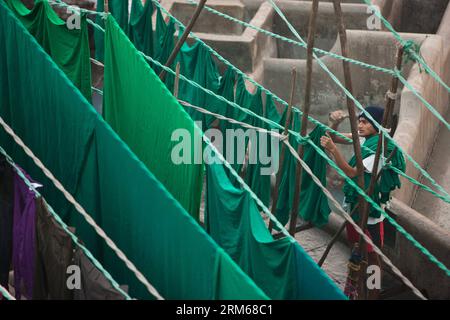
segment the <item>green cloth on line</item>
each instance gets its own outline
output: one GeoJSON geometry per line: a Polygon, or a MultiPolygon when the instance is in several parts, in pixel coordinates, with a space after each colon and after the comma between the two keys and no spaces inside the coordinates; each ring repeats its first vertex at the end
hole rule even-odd
{"type": "Polygon", "coordinates": [[[275,299],[345,299],[344,295],[334,283],[317,265],[297,243],[285,238],[274,240],[268,230],[254,201],[248,192],[234,186],[228,178],[223,164],[215,163],[207,166],[207,184],[205,224],[208,231],[215,241],[225,249],[236,263],[241,267],[270,298],[275,299]]]}
{"type": "MultiPolygon", "coordinates": [[[[182,47],[176,61],[180,62],[180,73],[189,79],[194,81],[203,87],[217,93],[219,86],[219,74],[217,68],[208,51],[198,41],[194,45],[190,46],[185,43],[182,47]]],[[[218,99],[195,87],[183,80],[180,80],[178,97],[182,100],[191,103],[192,105],[201,107],[209,110],[213,112],[217,110],[218,99]]],[[[207,115],[186,106],[186,111],[194,121],[202,121],[202,125],[206,127],[216,119],[213,116],[207,115]]]]}
{"type": "MultiPolygon", "coordinates": [[[[201,132],[154,72],[112,18],[108,18],[106,32],[105,47],[104,98],[103,110],[104,118],[149,169],[165,186],[187,211],[198,220],[202,183],[202,164],[194,163],[197,150],[197,159],[201,160],[202,150],[201,132]],[[183,154],[187,162],[175,163],[173,157],[179,155],[174,147],[186,141],[191,147],[190,154],[183,154]],[[183,135],[172,139],[175,133],[181,131],[183,135]],[[195,142],[197,147],[195,151],[195,142]]],[[[186,148],[183,152],[189,152],[186,148]]]]}
{"type": "MultiPolygon", "coordinates": [[[[155,287],[165,299],[268,299],[254,283],[206,233],[104,121],[8,9],[0,0],[0,116],[10,125],[26,144],[94,219],[107,234],[155,287]]],[[[65,199],[41,171],[4,130],[0,130],[0,144],[24,170],[45,186],[40,190],[49,203],[69,225],[76,228],[77,235],[117,282],[129,286],[129,293],[134,298],[153,298],[143,286],[107,246],[104,242],[65,199]]]]}
{"type": "MultiPolygon", "coordinates": [[[[390,193],[397,188],[400,188],[401,184],[398,174],[389,168],[381,168],[381,162],[378,167],[381,171],[380,178],[371,197],[373,201],[379,205],[385,203],[390,200],[390,193]]],[[[370,149],[361,148],[362,160],[376,153],[376,151],[379,139],[379,135],[377,134],[367,138],[362,145],[370,149]]],[[[346,182],[345,182],[343,190],[345,195],[345,201],[350,204],[351,204],[351,210],[357,202],[359,195],[355,189],[346,182]]],[[[391,165],[405,173],[406,165],[405,160],[401,151],[397,150],[391,160],[391,165]]],[[[384,139],[386,158],[396,149],[394,143],[390,140],[384,139]]],[[[372,206],[370,205],[369,217],[376,218],[381,218],[381,213],[372,206]]],[[[372,174],[364,171],[365,191],[369,188],[371,178],[372,174]]],[[[349,166],[356,167],[356,159],[354,155],[349,161],[349,166]]],[[[359,222],[359,214],[357,211],[353,216],[354,220],[359,222]]],[[[351,179],[357,184],[357,177],[351,179]]]]}
{"type": "Polygon", "coordinates": [[[84,15],[80,20],[80,29],[75,29],[69,30],[65,21],[59,18],[47,1],[43,0],[36,0],[34,8],[31,10],[27,9],[21,0],[4,0],[9,7],[43,48],[52,58],[59,67],[65,72],[68,77],[88,100],[91,101],[92,90],[91,87],[91,76],[90,53],[86,18],[84,15]]]}
{"type": "MultiPolygon", "coordinates": [[[[303,171],[301,182],[301,189],[298,214],[307,222],[312,222],[314,226],[320,227],[326,224],[331,211],[329,207],[327,199],[322,190],[315,184],[310,175],[303,171]]],[[[276,216],[283,225],[288,222],[293,203],[295,191],[296,170],[296,166],[300,164],[286,147],[282,176],[279,191],[279,198],[276,212],[276,216]]],[[[304,144],[304,160],[325,187],[326,185],[326,178],[327,162],[314,149],[310,144],[304,144]]],[[[323,128],[317,126],[308,134],[311,141],[320,147],[320,139],[325,133],[323,128]]],[[[291,129],[296,132],[300,132],[301,124],[301,117],[299,113],[293,113],[291,129]]],[[[290,144],[297,150],[300,141],[290,134],[289,139],[290,144]]],[[[280,125],[285,125],[287,111],[285,110],[280,120],[280,125]]],[[[280,155],[282,145],[280,143],[280,155]]],[[[274,121],[277,116],[275,115],[274,121]]]]}
{"type": "Polygon", "coordinates": [[[129,38],[132,41],[136,48],[138,50],[149,56],[153,56],[153,37],[152,16],[154,9],[152,1],[147,1],[143,7],[141,0],[132,0],[132,6],[130,16],[129,38]]]}
{"type": "MultiPolygon", "coordinates": [[[[130,28],[129,22],[128,1],[124,0],[108,0],[108,6],[109,12],[117,21],[119,25],[122,29],[128,36],[130,28]]],[[[104,56],[104,33],[96,28],[94,28],[94,36],[96,52],[96,59],[103,62],[104,56]]],[[[105,12],[104,1],[100,0],[97,0],[97,12],[101,13],[105,12]]],[[[97,15],[96,18],[96,23],[104,29],[105,25],[104,20],[101,16],[97,15]]],[[[130,15],[134,18],[135,16],[134,14],[130,15]]],[[[132,7],[136,9],[136,6],[132,7]]]]}

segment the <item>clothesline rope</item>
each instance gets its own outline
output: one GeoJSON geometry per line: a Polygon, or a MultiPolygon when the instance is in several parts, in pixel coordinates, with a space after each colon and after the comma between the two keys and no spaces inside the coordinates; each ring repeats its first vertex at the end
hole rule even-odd
{"type": "MultiPolygon", "coordinates": [[[[285,107],[289,107],[288,103],[258,83],[224,58],[212,48],[193,33],[191,31],[190,35],[204,46],[212,54],[220,61],[232,68],[235,72],[244,77],[244,78],[267,94],[271,95],[274,99],[285,107]]],[[[427,171],[420,166],[412,157],[396,144],[396,142],[389,136],[388,138],[396,145],[398,149],[404,153],[407,158],[421,174],[427,178],[433,186],[450,200],[450,196],[446,190],[441,186],[429,175],[427,171]]],[[[326,125],[308,115],[308,120],[314,124],[326,129],[342,138],[348,142],[351,142],[352,140],[326,125]]],[[[158,8],[159,8],[174,21],[180,26],[185,27],[183,23],[178,20],[159,3],[155,0],[152,0],[158,8]]],[[[346,94],[350,94],[334,75],[326,68],[331,75],[333,75],[335,81],[339,82],[346,93],[346,94]]],[[[303,114],[301,110],[294,106],[292,106],[292,110],[301,114],[303,114]]],[[[379,125],[374,119],[373,122],[379,125]]],[[[361,105],[357,101],[357,105],[361,105]]],[[[383,134],[387,133],[383,130],[383,134]]],[[[318,61],[321,62],[320,58],[318,61]]],[[[355,101],[356,99],[352,96],[355,101]]]]}
{"type": "MultiPolygon", "coordinates": [[[[283,100],[269,90],[265,88],[232,64],[194,34],[191,31],[190,35],[204,46],[212,54],[225,64],[233,69],[237,73],[259,88],[264,92],[272,96],[275,100],[283,105],[289,107],[288,103],[283,100]]],[[[409,154],[405,152],[398,146],[397,146],[399,150],[403,152],[407,158],[430,182],[437,189],[445,195],[448,200],[450,196],[445,189],[436,182],[409,154]]],[[[193,81],[186,80],[191,84],[211,95],[215,96],[226,103],[258,118],[267,123],[267,121],[272,122],[271,120],[257,115],[252,112],[247,112],[241,107],[225,99],[221,99],[214,93],[202,87],[193,81]]],[[[349,142],[353,141],[352,140],[326,125],[313,118],[309,114],[308,120],[314,124],[326,129],[327,130],[349,142]]],[[[154,0],[150,0],[167,15],[171,17],[178,25],[184,27],[184,25],[172,15],[158,2],[154,0]]],[[[89,23],[99,30],[104,33],[105,31],[102,27],[88,19],[87,19],[89,23]]],[[[56,3],[52,0],[48,0],[57,5],[66,6],[68,5],[60,0],[56,3]]],[[[302,139],[298,132],[289,131],[297,138],[302,139]]],[[[292,106],[293,111],[302,114],[301,110],[294,106],[292,106]]],[[[280,125],[275,123],[275,127],[282,129],[285,129],[280,125]]],[[[140,52],[147,60],[153,59],[140,52]]],[[[395,144],[397,143],[393,140],[390,140],[395,144]]],[[[382,131],[385,135],[385,131],[382,131]]]]}
{"type": "MultiPolygon", "coordinates": [[[[306,49],[307,45],[298,41],[282,36],[278,34],[256,26],[231,16],[218,10],[212,8],[206,5],[205,4],[204,9],[223,18],[244,26],[271,37],[306,49]]],[[[319,53],[360,66],[369,69],[385,73],[395,77],[395,74],[393,70],[374,65],[358,60],[342,56],[342,55],[314,47],[313,50],[318,53],[319,53]]],[[[186,0],[194,5],[198,5],[198,0],[186,0]]]]}
{"type": "MultiPolygon", "coordinates": [[[[405,285],[411,289],[413,293],[423,300],[427,300],[419,290],[413,285],[409,279],[405,277],[397,267],[384,254],[361,229],[345,211],[330,192],[323,186],[321,182],[314,174],[309,167],[299,156],[296,151],[288,141],[285,138],[283,141],[294,156],[297,159],[304,169],[321,189],[329,200],[335,205],[339,212],[355,229],[363,238],[367,243],[371,245],[376,253],[380,255],[381,258],[401,280],[405,285]]],[[[263,211],[290,241],[298,245],[297,240],[293,237],[270,211],[239,175],[226,160],[223,156],[217,149],[206,135],[202,135],[203,139],[212,149],[219,159],[224,164],[239,183],[250,195],[256,202],[259,207],[263,209],[263,211]]]]}
{"type": "MultiPolygon", "coordinates": [[[[390,135],[385,128],[384,128],[368,113],[357,99],[347,89],[342,83],[328,68],[313,51],[313,57],[319,65],[331,78],[344,92],[348,98],[350,98],[361,112],[369,119],[383,134],[386,138],[392,142],[397,149],[403,153],[416,167],[420,168],[420,170],[426,177],[432,181],[434,185],[448,197],[450,196],[441,186],[436,183],[426,171],[422,169],[419,165],[409,154],[404,151],[390,135]]],[[[273,0],[267,0],[286,24],[291,31],[302,43],[306,43],[278,7],[273,0]]]]}
{"type": "Polygon", "coordinates": [[[8,290],[1,285],[0,286],[0,293],[8,300],[16,300],[15,297],[14,297],[10,294],[8,290]]]}
{"type": "Polygon", "coordinates": [[[83,217],[86,221],[89,224],[93,227],[95,231],[117,255],[119,259],[123,261],[130,271],[134,273],[136,277],[156,299],[163,300],[163,298],[153,286],[148,281],[145,277],[115,244],[97,224],[95,221],[74,198],[44,165],[39,158],[37,158],[34,154],[15,133],[5,122],[1,116],[0,119],[0,124],[3,128],[14,140],[53,183],[57,189],[61,191],[65,197],[76,209],[83,217]]]}
{"type": "MultiPolygon", "coordinates": [[[[192,108],[197,110],[205,114],[211,115],[220,120],[224,120],[234,124],[237,124],[249,129],[253,129],[257,131],[262,133],[266,133],[282,140],[288,138],[285,135],[269,130],[259,127],[250,125],[246,123],[218,114],[212,112],[197,106],[195,106],[185,101],[178,99],[179,102],[184,106],[192,108]]],[[[386,168],[391,169],[404,177],[412,183],[422,188],[423,190],[428,192],[434,196],[442,200],[447,203],[450,203],[450,199],[438,194],[430,188],[404,173],[404,172],[388,164],[386,168]]]]}
{"type": "MultiPolygon", "coordinates": [[[[380,12],[377,6],[373,5],[372,0],[363,0],[372,10],[375,14],[383,23],[386,27],[394,36],[397,40],[402,46],[406,46],[407,43],[393,27],[380,12]]],[[[411,48],[408,49],[410,55],[414,58],[414,60],[424,67],[427,73],[429,74],[450,93],[450,88],[439,76],[435,71],[431,69],[421,56],[411,48]]]]}
{"type": "Polygon", "coordinates": [[[53,216],[56,221],[71,238],[74,243],[79,247],[98,270],[100,271],[116,290],[128,300],[131,300],[131,298],[126,292],[121,289],[119,285],[112,277],[103,267],[100,263],[85,246],[81,244],[78,238],[75,234],[71,232],[67,225],[63,221],[56,213],[53,209],[46,201],[35,187],[18,167],[17,165],[0,145],[0,152],[4,155],[6,159],[9,163],[14,169],[17,174],[24,182],[30,190],[32,190],[37,198],[41,197],[49,213],[53,216]]]}
{"type": "MultiPolygon", "coordinates": [[[[385,216],[386,219],[395,227],[397,231],[404,235],[406,239],[412,243],[417,248],[432,262],[442,270],[446,273],[447,276],[450,276],[450,270],[440,261],[433,255],[429,251],[401,226],[390,216],[370,197],[350,178],[328,157],[324,151],[323,151],[309,139],[307,141],[316,151],[320,155],[328,162],[328,164],[334,168],[338,174],[345,178],[346,181],[369,203],[378,211],[385,216]]],[[[299,156],[293,147],[289,144],[289,149],[295,158],[299,161],[299,156]]],[[[213,113],[208,111],[207,110],[208,114],[215,116],[219,116],[224,118],[223,120],[231,119],[213,113]]],[[[206,110],[189,104],[190,107],[200,108],[197,110],[206,110]]],[[[282,142],[289,143],[286,139],[282,139],[282,142]]],[[[232,121],[237,122],[236,120],[232,119],[232,121]]],[[[335,204],[336,206],[335,201],[331,201],[335,204]]],[[[313,179],[316,183],[317,185],[317,181],[313,179]]],[[[283,135],[280,136],[284,137],[283,135]]]]}
{"type": "MultiPolygon", "coordinates": [[[[369,64],[333,53],[323,50],[317,48],[313,48],[314,52],[324,54],[365,68],[389,74],[400,79],[402,83],[408,87],[422,102],[438,120],[442,122],[450,131],[450,125],[429,102],[425,100],[421,94],[417,90],[411,86],[398,70],[383,68],[369,64]]],[[[307,44],[304,42],[298,42],[260,28],[230,16],[212,8],[205,6],[205,9],[219,16],[236,23],[248,27],[266,35],[307,49],[307,44]]],[[[199,1],[193,0],[188,0],[192,5],[197,5],[199,1]]],[[[402,44],[405,48],[406,44],[403,40],[402,44]]]]}
{"type": "MultiPolygon", "coordinates": [[[[302,141],[306,140],[318,153],[321,156],[326,160],[328,164],[334,168],[338,174],[344,178],[356,191],[378,211],[386,217],[390,223],[422,252],[428,259],[434,263],[448,275],[450,275],[450,272],[447,267],[443,264],[418,242],[402,227],[393,219],[361,189],[315,144],[308,138],[303,138],[296,132],[289,130],[289,132],[302,141]]],[[[269,119],[262,117],[247,109],[240,106],[233,102],[231,102],[221,96],[218,95],[208,89],[204,88],[197,83],[187,78],[180,74],[179,77],[183,80],[224,102],[233,106],[248,114],[252,115],[267,123],[281,129],[285,129],[281,125],[269,119]]],[[[159,67],[176,76],[176,73],[172,69],[163,65],[159,62],[139,51],[138,51],[142,56],[159,67]]],[[[346,92],[348,94],[355,99],[329,70],[326,69],[335,80],[335,81],[339,82],[342,87],[346,92]]],[[[372,119],[382,132],[387,133],[386,129],[381,127],[369,114],[368,117],[372,119]]],[[[396,146],[396,144],[388,133],[388,138],[392,140],[396,146]]],[[[365,112],[364,108],[360,105],[361,109],[365,112]]],[[[398,145],[397,147],[401,152],[402,150],[398,145]]],[[[298,37],[303,41],[303,40],[297,33],[298,37]]],[[[286,19],[288,24],[292,27],[286,19]]],[[[356,101],[358,105],[360,103],[356,101]]],[[[295,28],[294,31],[296,33],[295,28]]]]}
{"type": "MultiPolygon", "coordinates": [[[[369,203],[373,205],[374,209],[384,215],[393,226],[411,242],[432,262],[449,275],[450,275],[450,270],[415,239],[402,227],[393,219],[377,204],[367,195],[365,191],[360,188],[353,181],[316,145],[307,137],[301,137],[298,133],[291,130],[287,130],[301,141],[307,141],[316,151],[320,156],[326,160],[328,164],[334,168],[338,174],[342,177],[369,203]]],[[[218,99],[238,108],[248,114],[255,116],[263,121],[281,129],[284,129],[284,127],[273,121],[255,114],[252,111],[242,107],[235,103],[230,101],[206,88],[180,74],[179,77],[183,80],[218,99]]],[[[163,65],[158,61],[146,55],[142,51],[136,51],[149,61],[175,76],[177,73],[170,68],[163,65]]],[[[386,132],[386,128],[380,128],[383,130],[386,132]]],[[[401,150],[400,147],[397,148],[401,150]]]]}

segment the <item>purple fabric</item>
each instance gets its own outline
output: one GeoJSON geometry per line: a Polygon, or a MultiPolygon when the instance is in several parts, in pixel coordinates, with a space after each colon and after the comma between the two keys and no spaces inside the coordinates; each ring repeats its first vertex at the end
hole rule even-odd
{"type": "MultiPolygon", "coordinates": [[[[13,230],[13,255],[14,277],[16,298],[21,299],[21,290],[23,285],[25,289],[24,296],[28,299],[32,299],[34,275],[35,255],[35,227],[36,217],[35,194],[15,172],[14,177],[14,207],[13,230]]],[[[27,174],[27,178],[32,182],[27,174]]]]}

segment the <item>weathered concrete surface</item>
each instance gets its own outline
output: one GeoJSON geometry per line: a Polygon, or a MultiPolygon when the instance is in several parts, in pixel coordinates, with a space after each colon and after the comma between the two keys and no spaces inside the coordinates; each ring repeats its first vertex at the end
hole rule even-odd
{"type": "MultiPolygon", "coordinates": [[[[393,68],[397,49],[393,37],[389,32],[348,30],[347,34],[350,57],[365,62],[382,67],[393,68]]],[[[294,104],[302,106],[304,97],[306,60],[282,59],[266,58],[263,64],[263,84],[286,101],[289,97],[291,68],[296,67],[298,74],[298,79],[294,99],[294,104]]],[[[322,122],[327,122],[329,112],[339,109],[346,109],[346,95],[342,90],[315,61],[313,65],[311,100],[311,115],[322,122]]],[[[385,105],[385,95],[390,86],[391,76],[387,74],[353,65],[351,65],[353,88],[353,92],[356,99],[364,105],[372,104],[385,105]]],[[[342,61],[326,56],[321,59],[331,72],[336,75],[339,81],[344,84],[342,61]]],[[[425,39],[425,35],[409,34],[402,34],[402,37],[420,42],[425,39]]],[[[339,129],[343,132],[350,132],[349,122],[345,121],[339,129]]],[[[352,146],[342,146],[345,155],[349,157],[352,152],[352,146]]],[[[338,40],[331,51],[340,54],[340,44],[338,40]]],[[[397,101],[395,110],[397,114],[401,101],[397,101]]],[[[405,74],[407,75],[411,65],[405,67],[405,74]]]]}
{"type": "Polygon", "coordinates": [[[403,32],[426,33],[430,33],[434,34],[443,20],[443,14],[448,5],[449,0],[429,0],[425,1],[421,0],[408,0],[402,2],[401,23],[398,29],[403,32]]]}
{"type": "MultiPolygon", "coordinates": [[[[347,275],[347,269],[348,259],[350,256],[350,249],[344,242],[337,242],[330,251],[322,267],[322,268],[339,287],[343,290],[344,288],[347,275]]],[[[312,229],[300,232],[295,235],[296,240],[311,257],[317,262],[319,261],[332,237],[329,233],[319,229],[312,229]]]]}
{"type": "MultiPolygon", "coordinates": [[[[433,177],[435,177],[437,183],[441,185],[446,190],[450,190],[450,168],[449,164],[450,154],[450,132],[445,126],[441,124],[439,130],[433,149],[429,158],[429,162],[427,168],[427,172],[433,177]]],[[[413,207],[413,208],[431,220],[444,229],[448,231],[450,230],[450,204],[436,198],[431,194],[419,188],[413,207]]],[[[450,109],[448,110],[446,120],[450,122],[450,109]]],[[[422,183],[423,183],[433,188],[433,187],[423,179],[422,183]]]]}
{"type": "MultiPolygon", "coordinates": [[[[197,32],[217,34],[227,34],[238,35],[242,34],[244,27],[207,11],[203,9],[192,31],[197,32]]],[[[241,20],[244,20],[245,16],[245,11],[244,6],[239,0],[207,0],[207,5],[219,11],[241,20]]],[[[193,15],[197,7],[189,2],[184,0],[177,0],[173,2],[170,12],[178,19],[186,25],[193,15]]]]}
{"type": "MultiPolygon", "coordinates": [[[[396,240],[396,246],[392,258],[394,263],[412,282],[418,289],[424,292],[431,299],[450,299],[450,279],[443,270],[440,269],[433,263],[410,242],[403,236],[397,233],[396,240]]],[[[393,212],[398,223],[447,267],[450,266],[450,232],[440,227],[424,216],[420,213],[410,208],[409,206],[394,198],[391,205],[391,211],[393,212]]]]}
{"type": "MultiPolygon", "coordinates": [[[[402,92],[401,99],[401,106],[399,116],[399,124],[394,137],[404,151],[411,155],[423,168],[425,166],[430,155],[436,136],[439,122],[435,116],[431,113],[409,89],[405,88],[402,92]]],[[[417,65],[415,65],[410,74],[408,81],[423,97],[435,107],[438,112],[445,115],[449,104],[449,96],[445,88],[440,85],[424,72],[421,73],[417,65]]],[[[430,36],[422,44],[421,52],[425,60],[431,68],[437,72],[443,79],[447,78],[450,71],[449,67],[449,50],[444,47],[444,43],[442,37],[438,36],[430,36]]],[[[394,193],[396,197],[410,206],[414,198],[414,194],[416,189],[412,184],[402,180],[403,184],[402,188],[394,193]]],[[[409,160],[407,163],[407,174],[417,179],[421,176],[409,160]]]]}

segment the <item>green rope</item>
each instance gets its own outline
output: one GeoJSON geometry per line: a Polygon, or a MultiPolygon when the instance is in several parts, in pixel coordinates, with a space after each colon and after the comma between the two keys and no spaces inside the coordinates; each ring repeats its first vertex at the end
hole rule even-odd
{"type": "Polygon", "coordinates": [[[419,186],[424,190],[430,193],[436,197],[441,199],[442,200],[447,203],[450,203],[450,199],[447,198],[433,191],[432,189],[425,185],[410,177],[402,171],[390,165],[389,164],[386,168],[393,170],[393,171],[402,176],[406,179],[410,181],[410,182],[419,186]]]}
{"type": "Polygon", "coordinates": [[[7,288],[3,288],[1,285],[0,287],[0,291],[1,295],[2,295],[8,300],[14,300],[14,299],[11,295],[6,289],[7,288]]]}
{"type": "Polygon", "coordinates": [[[404,78],[399,70],[395,70],[396,75],[399,80],[412,92],[413,92],[415,96],[419,98],[419,99],[432,114],[437,118],[446,126],[448,130],[450,130],[450,126],[449,124],[442,116],[427,100],[423,98],[423,96],[419,94],[411,84],[404,78]]]}
{"type": "MultiPolygon", "coordinates": [[[[338,173],[340,175],[369,203],[378,211],[385,216],[388,221],[402,234],[418,248],[429,260],[433,262],[449,276],[450,276],[450,270],[416,240],[402,227],[392,218],[376,203],[351,179],[317,146],[311,141],[307,141],[338,173]]],[[[352,99],[358,107],[370,120],[374,122],[381,132],[383,132],[387,138],[394,142],[394,143],[399,150],[403,152],[401,148],[394,141],[383,127],[379,125],[353,96],[342,84],[335,76],[332,72],[330,72],[324,63],[313,53],[314,57],[322,67],[339,86],[345,91],[346,95],[352,99]]],[[[304,42],[304,41],[287,19],[278,7],[272,0],[268,0],[283,20],[285,21],[289,28],[300,41],[304,42]]]]}
{"type": "MultiPolygon", "coordinates": [[[[448,276],[450,276],[450,270],[418,242],[402,227],[394,220],[377,204],[344,173],[324,152],[307,137],[302,137],[296,132],[289,130],[289,132],[302,141],[308,142],[327,162],[331,166],[369,203],[372,204],[375,209],[383,214],[393,226],[418,248],[426,257],[440,268],[445,271],[448,276]]],[[[273,125],[280,129],[284,129],[284,127],[273,121],[260,116],[249,110],[240,106],[233,102],[228,101],[228,100],[201,86],[195,82],[186,78],[180,74],[180,78],[197,88],[222,101],[237,108],[246,113],[254,116],[258,118],[262,121],[273,125]]],[[[362,111],[366,113],[369,119],[371,119],[384,134],[395,143],[388,133],[370,116],[358,102],[329,70],[324,64],[323,66],[325,71],[327,71],[335,82],[343,88],[347,95],[352,98],[362,111]]],[[[176,72],[150,57],[140,52],[141,55],[151,62],[162,68],[171,74],[176,75],[176,72]]],[[[294,31],[300,40],[304,42],[302,38],[296,32],[281,12],[280,13],[294,31]]],[[[397,145],[396,145],[401,152],[403,150],[397,145]]],[[[314,55],[317,60],[317,56],[314,53],[314,55]]],[[[170,14],[166,11],[169,16],[170,14]]],[[[274,3],[270,0],[271,3],[274,3]]]]}
{"type": "Polygon", "coordinates": [[[450,93],[450,87],[431,69],[420,54],[415,50],[418,49],[414,46],[411,47],[400,35],[393,27],[384,17],[380,12],[377,7],[373,5],[371,0],[363,0],[367,5],[371,7],[376,16],[381,20],[386,27],[394,36],[402,46],[408,48],[410,58],[417,62],[424,67],[425,71],[429,74],[439,83],[450,93]]]}
{"type": "Polygon", "coordinates": [[[131,297],[125,292],[121,289],[119,285],[112,277],[103,267],[100,263],[91,253],[85,246],[81,244],[78,238],[70,231],[68,227],[59,216],[40,194],[12,159],[0,145],[0,153],[2,153],[18,175],[25,183],[35,194],[37,198],[41,197],[44,201],[44,203],[48,211],[54,218],[57,222],[72,239],[72,240],[84,253],[99,271],[108,279],[111,284],[118,292],[124,296],[126,300],[131,300],[131,297]]]}
{"type": "MultiPolygon", "coordinates": [[[[280,103],[284,106],[289,106],[287,102],[283,100],[273,93],[259,84],[236,67],[227,60],[220,55],[213,49],[205,43],[193,33],[190,34],[215,56],[221,61],[228,66],[229,66],[239,74],[266,93],[272,96],[276,101],[280,103]]],[[[435,187],[446,195],[448,199],[450,199],[450,195],[438,184],[434,180],[413,158],[406,154],[408,159],[430,182],[435,187]]],[[[348,142],[352,142],[352,140],[341,133],[331,128],[308,115],[308,120],[312,123],[319,126],[323,128],[342,138],[348,142]]],[[[178,20],[172,15],[162,6],[156,0],[152,0],[165,14],[169,16],[180,26],[185,27],[183,23],[178,20]]],[[[89,19],[87,19],[89,23],[102,32],[105,32],[105,30],[97,24],[89,19]]],[[[298,112],[301,116],[303,112],[296,107],[292,106],[293,111],[298,112]]],[[[56,0],[59,2],[57,4],[63,6],[69,6],[63,2],[60,2],[62,0],[56,0]]],[[[305,46],[304,40],[303,43],[295,42],[302,46],[305,46]]],[[[275,126],[283,129],[285,129],[280,126],[275,126]]],[[[420,182],[416,184],[420,187],[420,182]]],[[[409,181],[415,181],[414,179],[409,181]]],[[[289,40],[291,39],[285,38],[289,40]]]]}
{"type": "Polygon", "coordinates": [[[396,229],[398,231],[417,248],[432,262],[436,265],[442,270],[450,277],[450,270],[440,261],[432,254],[409,233],[401,226],[390,216],[376,203],[349,177],[328,157],[324,151],[323,151],[316,145],[311,141],[307,141],[328,163],[331,166],[356,190],[359,194],[379,212],[385,216],[385,217],[396,229]]]}
{"type": "MultiPolygon", "coordinates": [[[[337,171],[339,175],[343,177],[351,186],[355,188],[360,195],[378,211],[382,213],[394,227],[418,248],[426,257],[440,268],[446,272],[449,277],[450,275],[450,270],[447,269],[446,266],[435,257],[415,239],[402,227],[393,219],[376,203],[361,189],[326,155],[324,151],[311,141],[309,137],[302,137],[296,132],[292,132],[295,137],[301,141],[305,141],[311,145],[327,162],[331,166],[337,171]]],[[[234,105],[243,111],[250,114],[247,110],[236,104],[227,100],[211,91],[188,79],[180,74],[180,79],[181,79],[189,83],[195,87],[231,105],[234,105]]],[[[145,54],[141,53],[146,59],[174,75],[176,75],[175,71],[150,57],[146,56],[145,54]]],[[[254,115],[264,122],[274,122],[265,118],[254,115]]],[[[282,128],[282,125],[277,124],[278,127],[282,128]]]]}
{"type": "MultiPolygon", "coordinates": [[[[198,41],[220,61],[233,69],[237,73],[259,88],[267,94],[271,95],[274,99],[282,105],[288,107],[289,104],[267,89],[258,83],[224,58],[192,32],[189,34],[198,41]]],[[[397,146],[407,157],[407,158],[414,166],[417,169],[427,178],[434,187],[440,191],[450,200],[450,196],[446,190],[441,187],[410,155],[404,152],[401,148],[397,146]]],[[[352,142],[352,139],[345,136],[340,133],[308,115],[308,119],[310,122],[323,128],[342,138],[348,142],[352,142]]],[[[181,27],[185,27],[184,24],[177,19],[156,0],[152,0],[157,7],[158,7],[176,23],[181,27]]],[[[297,112],[301,115],[304,113],[296,107],[292,106],[293,112],[297,112]]],[[[322,61],[318,59],[319,64],[325,66],[327,72],[331,73],[325,65],[323,65],[322,61]]],[[[329,75],[338,83],[340,83],[336,77],[329,75]]],[[[300,36],[301,43],[306,45],[305,41],[300,36]]],[[[344,92],[345,92],[351,95],[344,87],[344,92]]],[[[389,136],[395,145],[397,143],[389,136]]],[[[292,27],[291,31],[297,32],[292,27]]],[[[362,107],[357,101],[357,105],[362,107]]],[[[281,126],[277,126],[278,128],[282,128],[281,126]]],[[[382,132],[386,134],[386,130],[382,132]]],[[[352,96],[353,100],[356,99],[352,96]]]]}
{"type": "MultiPolygon", "coordinates": [[[[419,169],[422,174],[429,179],[432,184],[443,193],[446,197],[450,198],[450,195],[438,184],[436,182],[412,157],[402,149],[384,128],[376,122],[373,118],[364,108],[361,104],[347,89],[339,80],[317,56],[314,52],[313,56],[324,71],[326,71],[331,78],[344,92],[366,116],[366,117],[372,121],[375,125],[384,135],[388,139],[404,154],[405,154],[408,160],[412,162],[417,169],[419,169]]],[[[271,0],[266,0],[271,3],[275,10],[285,22],[288,26],[291,31],[301,42],[306,43],[290,23],[275,3],[271,0]]]]}
{"type": "MultiPolygon", "coordinates": [[[[266,35],[283,41],[306,49],[307,45],[298,41],[291,39],[261,28],[228,15],[224,13],[205,5],[204,9],[223,18],[236,23],[252,29],[266,35]]],[[[389,75],[394,76],[394,71],[390,69],[377,66],[353,59],[331,52],[318,48],[312,48],[316,52],[322,54],[341,60],[363,67],[369,69],[389,74],[389,75]]],[[[198,4],[198,0],[188,0],[191,4],[196,5],[198,4]]]]}

